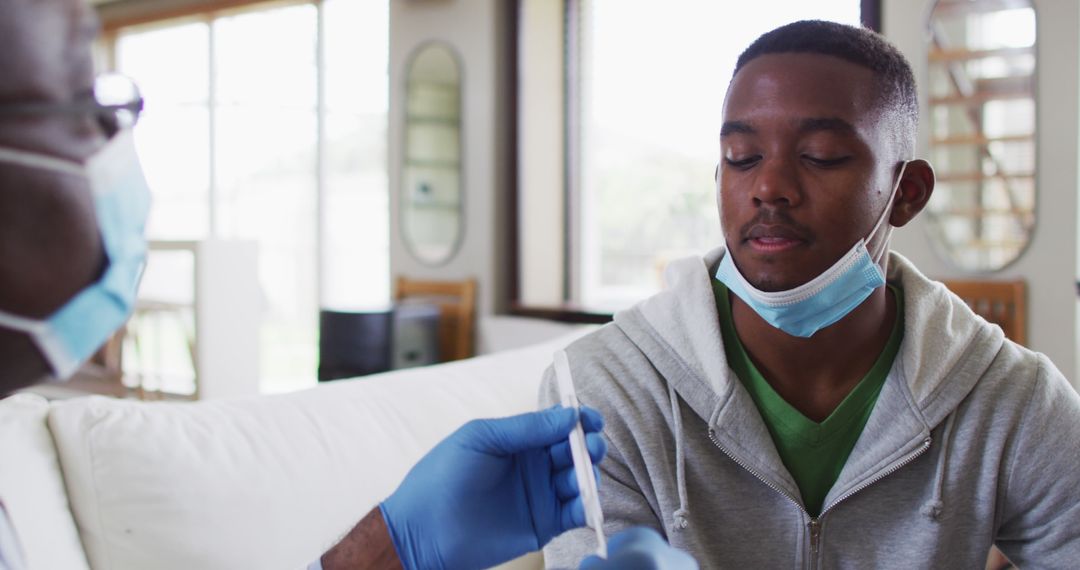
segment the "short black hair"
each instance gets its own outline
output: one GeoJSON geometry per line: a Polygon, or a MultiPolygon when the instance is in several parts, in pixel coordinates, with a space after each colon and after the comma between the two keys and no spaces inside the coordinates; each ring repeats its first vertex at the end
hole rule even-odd
{"type": "Polygon", "coordinates": [[[738,58],[733,75],[737,74],[747,63],[762,55],[788,53],[807,53],[833,56],[870,69],[878,81],[878,89],[883,107],[896,112],[903,121],[906,132],[904,137],[907,154],[912,154],[919,116],[917,90],[914,74],[908,61],[900,51],[879,34],[868,29],[823,20],[805,20],[787,24],[764,34],[754,41],[738,58]]]}

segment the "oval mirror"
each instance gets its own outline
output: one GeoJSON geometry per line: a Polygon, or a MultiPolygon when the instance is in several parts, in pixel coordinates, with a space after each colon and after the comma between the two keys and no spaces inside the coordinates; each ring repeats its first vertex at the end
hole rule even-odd
{"type": "Polygon", "coordinates": [[[463,202],[461,176],[461,72],[457,56],[447,44],[433,42],[422,45],[413,52],[407,68],[404,145],[401,196],[401,224],[404,241],[417,259],[425,264],[438,265],[445,263],[455,254],[463,234],[463,202]]]}
{"type": "Polygon", "coordinates": [[[928,101],[931,159],[938,177],[935,193],[927,208],[932,243],[943,257],[964,270],[983,272],[999,270],[1019,258],[1030,241],[1035,226],[1036,188],[1036,16],[1031,0],[938,0],[930,13],[928,27],[928,101]]]}

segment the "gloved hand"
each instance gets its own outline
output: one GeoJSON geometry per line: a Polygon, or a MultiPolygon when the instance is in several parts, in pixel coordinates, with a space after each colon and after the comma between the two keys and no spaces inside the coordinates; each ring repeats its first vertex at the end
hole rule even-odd
{"type": "MultiPolygon", "coordinates": [[[[468,423],[437,445],[411,469],[397,490],[379,506],[401,562],[406,569],[485,568],[539,549],[560,533],[586,524],[567,439],[579,416],[574,409],[556,408],[495,420],[476,420],[468,423]]],[[[580,413],[590,457],[598,463],[606,453],[606,444],[600,434],[604,419],[594,408],[582,407],[580,413]]]]}
{"type": "Polygon", "coordinates": [[[698,563],[688,554],[672,547],[653,529],[644,527],[634,527],[618,533],[608,541],[608,559],[602,559],[594,555],[583,560],[579,570],[698,570],[698,563]]]}

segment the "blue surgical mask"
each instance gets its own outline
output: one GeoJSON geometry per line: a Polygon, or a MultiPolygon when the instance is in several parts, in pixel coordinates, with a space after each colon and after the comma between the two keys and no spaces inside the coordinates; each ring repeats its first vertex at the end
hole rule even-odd
{"type": "Polygon", "coordinates": [[[125,323],[134,308],[136,293],[144,266],[147,246],[144,231],[150,200],[148,187],[136,154],[131,130],[121,130],[84,164],[20,150],[0,148],[0,162],[84,177],[88,179],[92,191],[98,225],[108,266],[98,280],[79,292],[64,305],[43,321],[0,311],[0,326],[28,333],[45,358],[57,379],[66,380],[117,330],[125,323]]]}
{"type": "Polygon", "coordinates": [[[860,240],[843,256],[823,273],[801,286],[785,291],[767,292],[757,289],[746,280],[735,265],[730,250],[725,254],[715,275],[718,279],[769,324],[791,335],[806,338],[843,318],[859,305],[877,288],[886,284],[879,262],[887,249],[893,227],[886,222],[896,196],[906,163],[902,167],[885,209],[868,236],[860,240]],[[873,241],[872,252],[866,245],[873,241]]]}

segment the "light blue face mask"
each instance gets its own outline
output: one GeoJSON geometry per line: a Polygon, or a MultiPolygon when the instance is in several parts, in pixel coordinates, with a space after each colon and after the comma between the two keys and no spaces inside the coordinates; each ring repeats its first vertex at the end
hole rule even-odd
{"type": "Polygon", "coordinates": [[[83,165],[49,156],[13,149],[0,148],[0,161],[28,167],[85,177],[90,181],[98,224],[108,265],[97,281],[81,291],[46,319],[38,320],[0,311],[0,326],[27,333],[45,357],[57,379],[66,380],[117,330],[126,322],[134,307],[137,289],[145,262],[147,244],[143,233],[150,203],[148,186],[139,164],[130,129],[119,132],[83,165]]]}
{"type": "Polygon", "coordinates": [[[790,290],[774,292],[761,291],[749,283],[738,270],[729,249],[725,254],[716,273],[718,279],[769,324],[791,335],[806,338],[843,318],[864,301],[877,288],[886,284],[879,262],[887,249],[893,226],[885,222],[891,210],[906,163],[901,170],[886,207],[868,237],[860,240],[833,265],[820,275],[805,284],[790,290]],[[872,255],[866,244],[875,241],[872,255]],[[882,235],[876,235],[883,228],[882,235]]]}

